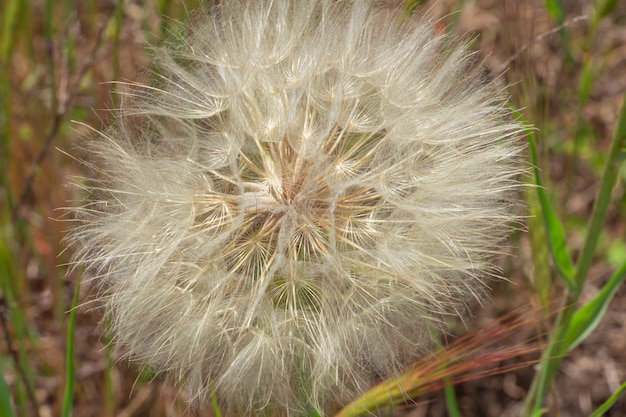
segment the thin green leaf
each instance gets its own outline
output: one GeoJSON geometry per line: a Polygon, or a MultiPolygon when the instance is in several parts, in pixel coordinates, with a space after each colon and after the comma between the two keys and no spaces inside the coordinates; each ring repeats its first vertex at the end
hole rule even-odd
{"type": "Polygon", "coordinates": [[[315,409],[311,408],[308,413],[308,416],[311,417],[322,417],[322,415],[315,409]]]}
{"type": "Polygon", "coordinates": [[[569,352],[577,346],[593,332],[605,314],[611,301],[626,277],[626,261],[614,274],[608,282],[596,296],[579,309],[577,310],[572,319],[566,338],[567,351],[569,352]]]}
{"type": "MultiPolygon", "coordinates": [[[[538,156],[535,138],[532,130],[528,127],[526,134],[531,153],[531,157],[534,168],[535,179],[540,204],[542,211],[546,232],[549,247],[557,272],[571,292],[577,288],[573,277],[575,272],[572,260],[568,250],[564,228],[551,204],[543,186],[540,173],[538,167],[538,156]]],[[[514,112],[520,121],[524,123],[523,119],[520,113],[515,110],[514,112]]]]}
{"type": "Polygon", "coordinates": [[[6,382],[4,375],[4,363],[0,368],[0,415],[7,417],[16,417],[16,415],[12,405],[8,384],[6,382]]]}
{"type": "Polygon", "coordinates": [[[80,276],[77,281],[70,312],[68,328],[67,332],[66,361],[65,390],[61,417],[71,417],[72,413],[74,396],[75,369],[74,354],[74,341],[77,307],[79,298],[80,286],[80,276]]]}
{"type": "Polygon", "coordinates": [[[590,96],[591,90],[593,83],[598,77],[598,75],[595,67],[595,63],[593,59],[588,59],[585,63],[582,70],[580,78],[579,88],[578,95],[579,104],[582,106],[588,102],[590,96]]]}
{"type": "MultiPolygon", "coordinates": [[[[4,304],[7,305],[12,329],[11,336],[3,335],[7,340],[11,339],[8,346],[16,346],[10,354],[13,358],[13,366],[16,371],[16,377],[14,387],[14,397],[17,409],[27,410],[29,406],[33,410],[37,410],[38,406],[34,386],[35,373],[32,367],[32,362],[29,358],[28,347],[35,341],[35,337],[31,334],[23,307],[18,298],[22,291],[21,285],[25,282],[23,275],[17,272],[17,261],[11,247],[10,240],[17,233],[9,227],[0,227],[0,291],[4,298],[4,304]]],[[[7,225],[7,213],[1,210],[9,207],[0,207],[0,225],[7,225]]],[[[3,327],[8,328],[6,322],[3,327]]]]}
{"type": "Polygon", "coordinates": [[[559,28],[558,31],[565,55],[565,61],[567,65],[572,65],[575,63],[570,46],[569,35],[566,26],[566,13],[563,4],[563,0],[543,0],[544,5],[553,19],[557,22],[559,28]]]}
{"type": "Polygon", "coordinates": [[[213,393],[211,397],[211,401],[213,410],[215,417],[222,417],[221,409],[220,408],[217,399],[216,395],[213,393]]]}
{"type": "Polygon", "coordinates": [[[534,272],[532,276],[535,291],[538,296],[542,306],[546,312],[550,312],[550,307],[552,303],[553,281],[551,262],[551,253],[545,249],[547,238],[541,212],[541,208],[535,190],[527,190],[529,194],[527,198],[529,210],[529,217],[527,220],[529,241],[531,246],[532,264],[534,268],[534,272]]]}
{"type": "Polygon", "coordinates": [[[563,23],[565,19],[565,11],[561,0],[544,0],[544,5],[553,19],[559,23],[563,23]]]}
{"type": "MultiPolygon", "coordinates": [[[[120,42],[122,22],[123,18],[124,2],[122,1],[118,1],[116,7],[113,22],[113,79],[115,80],[119,79],[120,57],[120,42]]],[[[117,89],[117,84],[112,84],[112,90],[114,93],[117,89]]],[[[114,94],[113,96],[113,100],[117,100],[118,96],[114,94]]]]}
{"type": "Polygon", "coordinates": [[[448,413],[450,417],[462,417],[458,404],[457,398],[455,393],[454,386],[451,382],[451,378],[447,377],[446,380],[446,384],[444,388],[445,397],[448,413]]]}
{"type": "Polygon", "coordinates": [[[619,154],[626,146],[626,95],[624,95],[622,106],[616,128],[612,139],[602,177],[598,194],[595,200],[587,233],[577,262],[574,280],[578,289],[578,295],[583,286],[594,258],[599,237],[605,223],[606,213],[611,200],[612,191],[616,183],[620,165],[618,158],[619,154]]]}
{"type": "Polygon", "coordinates": [[[422,4],[426,3],[426,0],[409,0],[405,2],[405,4],[404,8],[405,12],[410,13],[414,11],[417,7],[422,5],[422,4]]]}
{"type": "Polygon", "coordinates": [[[105,346],[105,357],[104,380],[104,391],[103,395],[104,399],[104,407],[103,416],[111,416],[115,415],[115,405],[116,401],[115,396],[114,370],[113,347],[112,337],[110,335],[110,323],[107,319],[105,322],[105,329],[106,329],[104,338],[105,346]]]}
{"type": "Polygon", "coordinates": [[[18,0],[9,0],[4,6],[2,10],[2,28],[0,42],[0,60],[3,65],[7,63],[10,58],[15,43],[19,36],[17,29],[19,26],[19,18],[21,14],[21,9],[25,7],[24,3],[18,0]]]}
{"type": "Polygon", "coordinates": [[[598,22],[611,13],[618,3],[618,0],[600,0],[597,4],[596,8],[595,21],[598,22]]]}
{"type": "MultiPolygon", "coordinates": [[[[541,407],[549,385],[555,376],[561,361],[568,351],[568,337],[573,318],[577,312],[576,306],[593,260],[599,236],[602,230],[607,209],[611,199],[611,192],[616,182],[619,165],[617,159],[618,153],[626,146],[626,95],[625,95],[617,125],[611,143],[603,175],[600,184],[600,189],[596,198],[586,237],[576,267],[576,273],[574,277],[575,290],[566,295],[566,306],[560,313],[553,330],[548,347],[543,352],[540,369],[535,375],[525,402],[524,416],[533,416],[541,407]]],[[[621,267],[615,275],[620,276],[621,267]]]]}
{"type": "Polygon", "coordinates": [[[549,248],[553,258],[557,272],[567,286],[569,290],[574,290],[576,285],[573,279],[574,273],[574,266],[567,246],[565,232],[563,226],[555,212],[543,188],[538,188],[539,200],[542,210],[548,241],[549,248]]]}
{"type": "Polygon", "coordinates": [[[626,389],[626,383],[623,383],[613,395],[598,408],[588,417],[601,417],[616,401],[626,389]]]}

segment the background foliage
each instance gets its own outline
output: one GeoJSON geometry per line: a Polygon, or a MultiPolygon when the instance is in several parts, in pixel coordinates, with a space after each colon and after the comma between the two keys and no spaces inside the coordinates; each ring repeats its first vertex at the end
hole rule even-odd
{"type": "MultiPolygon", "coordinates": [[[[346,416],[405,400],[410,385],[416,402],[393,409],[394,414],[486,416],[540,415],[544,411],[553,416],[625,415],[626,401],[619,396],[626,378],[626,293],[620,286],[626,274],[626,171],[619,165],[626,155],[626,121],[619,118],[626,89],[626,3],[613,0],[502,0],[409,1],[401,6],[417,14],[430,13],[438,30],[471,36],[489,77],[500,75],[509,86],[512,106],[520,110],[520,118],[528,124],[529,156],[537,168],[531,181],[543,186],[527,190],[528,212],[526,228],[511,238],[512,256],[500,260],[507,282],[493,282],[492,302],[477,308],[474,322],[461,324],[442,344],[449,345],[434,359],[409,371],[401,388],[396,380],[380,386],[362,402],[341,412],[346,416]],[[543,366],[533,367],[542,354],[543,366]],[[400,388],[397,399],[389,396],[400,388]]],[[[85,293],[82,308],[72,309],[77,303],[79,278],[76,273],[66,276],[68,255],[61,242],[64,227],[62,207],[77,199],[76,190],[66,186],[70,176],[80,175],[80,166],[72,159],[73,147],[89,129],[105,126],[115,99],[113,80],[137,81],[149,65],[149,45],[156,46],[172,31],[186,31],[184,23],[200,2],[173,0],[61,0],[0,0],[0,330],[3,336],[0,346],[0,414],[26,416],[153,416],[214,415],[213,407],[195,412],[186,408],[184,394],[117,361],[85,293]]]]}

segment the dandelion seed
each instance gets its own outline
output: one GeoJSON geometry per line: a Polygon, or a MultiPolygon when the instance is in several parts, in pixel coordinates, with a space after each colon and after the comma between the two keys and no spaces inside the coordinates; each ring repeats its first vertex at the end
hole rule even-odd
{"type": "Polygon", "coordinates": [[[111,127],[85,146],[93,168],[86,205],[73,210],[80,221],[69,237],[77,246],[74,263],[84,265],[91,284],[98,288],[117,344],[124,347],[129,357],[169,376],[200,403],[214,395],[227,412],[246,415],[259,412],[288,415],[312,407],[322,412],[329,401],[348,402],[382,376],[390,375],[430,350],[432,328],[445,328],[446,317],[464,314],[468,303],[484,294],[485,278],[495,273],[489,263],[509,231],[521,172],[519,126],[511,118],[503,91],[481,78],[466,48],[435,32],[433,25],[382,12],[369,1],[338,2],[329,0],[263,1],[226,0],[193,27],[194,33],[181,49],[160,51],[155,58],[158,71],[154,84],[133,86],[111,127]]]}

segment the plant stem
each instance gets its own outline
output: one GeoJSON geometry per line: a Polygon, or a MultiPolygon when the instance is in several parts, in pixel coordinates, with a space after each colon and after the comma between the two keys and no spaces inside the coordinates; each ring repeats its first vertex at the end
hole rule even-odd
{"type": "Polygon", "coordinates": [[[625,94],[619,118],[610,147],[607,160],[601,181],[598,195],[595,201],[588,231],[576,267],[574,278],[575,288],[568,293],[563,309],[557,318],[554,330],[550,338],[548,347],[544,352],[541,362],[541,366],[533,381],[526,401],[526,405],[523,415],[527,417],[533,417],[541,407],[549,384],[554,377],[561,361],[567,353],[569,347],[565,342],[565,338],[573,317],[578,308],[577,304],[594,257],[598,240],[604,224],[606,212],[611,199],[611,193],[617,180],[617,176],[621,159],[620,154],[624,152],[622,148],[626,147],[626,96],[625,94]]]}

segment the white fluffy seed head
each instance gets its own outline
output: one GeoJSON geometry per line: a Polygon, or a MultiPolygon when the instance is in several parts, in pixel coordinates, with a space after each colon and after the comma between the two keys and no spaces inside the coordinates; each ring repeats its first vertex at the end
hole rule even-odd
{"type": "Polygon", "coordinates": [[[483,294],[485,276],[495,273],[489,263],[510,228],[521,170],[519,125],[512,120],[502,91],[482,78],[465,46],[436,33],[431,22],[403,21],[399,14],[384,13],[367,1],[296,0],[266,1],[228,0],[195,23],[192,36],[179,49],[158,51],[153,84],[132,86],[112,126],[85,146],[94,173],[87,185],[90,200],[74,211],[80,223],[69,236],[77,246],[74,263],[85,266],[90,282],[98,288],[116,340],[133,359],[169,376],[201,402],[215,395],[225,411],[240,414],[293,414],[307,406],[322,410],[329,401],[346,402],[365,390],[378,378],[389,375],[430,349],[432,329],[441,328],[447,316],[464,314],[467,303],[483,294]]]}

